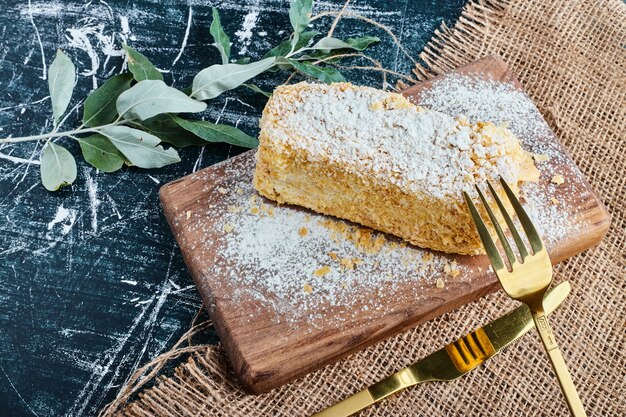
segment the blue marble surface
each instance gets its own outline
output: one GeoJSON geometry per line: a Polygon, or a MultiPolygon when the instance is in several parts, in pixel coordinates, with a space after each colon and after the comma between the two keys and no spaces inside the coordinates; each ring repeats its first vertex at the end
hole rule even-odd
{"type": "MultiPolygon", "coordinates": [[[[73,186],[51,194],[40,185],[38,162],[41,143],[0,144],[0,416],[92,416],[112,399],[133,370],[167,349],[186,331],[201,302],[166,222],[157,197],[162,184],[243,151],[237,148],[219,144],[182,150],[182,163],[162,169],[146,171],[128,168],[113,174],[100,173],[78,158],[78,178],[73,186]]],[[[181,88],[189,84],[195,72],[220,60],[209,34],[212,5],[220,8],[224,25],[233,40],[233,54],[258,58],[289,33],[288,0],[247,1],[227,0],[96,0],[86,1],[2,0],[0,17],[0,137],[42,134],[52,129],[46,76],[56,48],[63,48],[76,64],[78,80],[66,128],[76,126],[81,115],[81,100],[104,79],[122,70],[121,41],[126,41],[145,54],[164,72],[165,81],[181,88]]],[[[411,55],[415,57],[442,22],[454,23],[465,0],[354,0],[348,9],[390,26],[411,55]]],[[[235,125],[255,136],[265,97],[239,89],[210,102],[205,119],[235,125]]],[[[381,30],[348,18],[339,25],[335,35],[345,37],[368,33],[378,35],[383,41],[370,51],[388,69],[408,74],[413,64],[381,30]]],[[[380,73],[347,72],[348,81],[381,87],[380,73]]],[[[284,81],[287,73],[260,76],[256,83],[267,90],[284,81]]],[[[340,9],[342,1],[317,1],[315,12],[340,9]]],[[[330,18],[317,20],[314,28],[324,31],[330,26],[330,18]]],[[[79,156],[78,146],[65,138],[59,142],[79,156]]],[[[215,335],[208,331],[203,341],[216,342],[215,335]]]]}

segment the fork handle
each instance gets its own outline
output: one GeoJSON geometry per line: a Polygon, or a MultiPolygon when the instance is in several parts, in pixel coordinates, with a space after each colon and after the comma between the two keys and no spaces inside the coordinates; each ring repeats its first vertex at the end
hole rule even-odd
{"type": "Polygon", "coordinates": [[[540,335],[542,342],[551,361],[553,369],[558,379],[561,388],[572,416],[577,417],[586,417],[587,415],[573,382],[563,357],[556,341],[550,325],[544,312],[540,311],[532,313],[534,321],[540,335]]]}

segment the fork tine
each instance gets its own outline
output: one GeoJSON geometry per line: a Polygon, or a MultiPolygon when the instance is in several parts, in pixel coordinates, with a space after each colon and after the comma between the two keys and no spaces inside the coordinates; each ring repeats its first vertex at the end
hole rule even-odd
{"type": "Polygon", "coordinates": [[[542,241],[531,220],[515,195],[507,183],[500,176],[500,182],[508,197],[528,238],[528,239],[535,254],[536,253],[542,250],[544,246],[542,241]]]}
{"type": "Polygon", "coordinates": [[[529,254],[524,242],[523,241],[512,220],[504,206],[501,200],[498,196],[495,190],[489,181],[487,183],[491,194],[496,202],[500,211],[502,214],[512,235],[520,254],[522,260],[524,260],[529,254]]]}
{"type": "Polygon", "coordinates": [[[475,225],[487,254],[494,269],[495,270],[503,269],[505,267],[504,263],[488,230],[471,199],[465,191],[463,193],[464,198],[469,209],[475,225]]]}
{"type": "Polygon", "coordinates": [[[501,242],[511,267],[516,260],[515,255],[501,227],[496,218],[480,188],[476,186],[479,196],[482,202],[497,233],[498,237],[501,242]]]}

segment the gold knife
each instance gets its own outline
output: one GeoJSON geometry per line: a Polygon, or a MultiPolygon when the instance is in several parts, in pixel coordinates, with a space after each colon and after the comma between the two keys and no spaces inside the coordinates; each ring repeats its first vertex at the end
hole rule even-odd
{"type": "MultiPolygon", "coordinates": [[[[423,382],[434,381],[451,381],[458,378],[472,370],[493,356],[534,327],[534,320],[525,304],[516,309],[422,359],[409,367],[405,368],[332,406],[313,415],[312,417],[347,417],[383,399],[404,389],[423,382]]],[[[570,283],[565,281],[547,293],[544,299],[545,310],[548,315],[557,308],[570,292],[570,283]]]]}

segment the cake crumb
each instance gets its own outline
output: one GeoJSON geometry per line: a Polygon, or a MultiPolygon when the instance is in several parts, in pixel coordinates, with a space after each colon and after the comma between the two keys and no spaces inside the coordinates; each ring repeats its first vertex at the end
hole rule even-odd
{"type": "Polygon", "coordinates": [[[558,174],[552,177],[551,182],[557,185],[560,185],[564,183],[565,181],[564,177],[562,175],[558,174]]]}
{"type": "Polygon", "coordinates": [[[457,277],[460,273],[460,269],[459,271],[457,263],[455,260],[444,266],[444,272],[448,275],[452,277],[457,277]]]}
{"type": "Polygon", "coordinates": [[[337,253],[333,252],[328,252],[329,257],[333,260],[337,261],[339,259],[337,253]]]}
{"type": "Polygon", "coordinates": [[[220,194],[225,194],[229,191],[226,188],[222,187],[218,187],[217,190],[220,194]]]}
{"type": "Polygon", "coordinates": [[[561,202],[560,201],[554,197],[551,197],[551,200],[552,204],[557,205],[561,202]]]}
{"type": "Polygon", "coordinates": [[[192,214],[191,210],[188,210],[186,213],[186,219],[190,219],[190,218],[192,214]]]}
{"type": "Polygon", "coordinates": [[[306,227],[302,227],[298,230],[298,234],[302,237],[305,237],[308,233],[308,229],[306,227]]]}
{"type": "Polygon", "coordinates": [[[227,207],[227,211],[231,213],[238,213],[242,210],[241,206],[230,205],[227,207]]]}
{"type": "Polygon", "coordinates": [[[240,187],[236,189],[236,193],[239,195],[243,195],[244,191],[243,188],[240,187]]]}
{"type": "Polygon", "coordinates": [[[313,291],[313,287],[309,284],[305,284],[303,287],[303,291],[308,294],[311,294],[313,291]]]}
{"type": "Polygon", "coordinates": [[[314,275],[318,277],[321,277],[326,275],[332,271],[332,269],[328,266],[326,265],[314,271],[314,275]]]}
{"type": "Polygon", "coordinates": [[[223,231],[227,233],[231,233],[234,229],[234,226],[231,224],[229,223],[225,223],[223,227],[223,231]]]}
{"type": "Polygon", "coordinates": [[[439,288],[444,288],[445,284],[443,280],[441,278],[437,278],[436,283],[436,287],[439,288]]]}
{"type": "Polygon", "coordinates": [[[363,261],[358,258],[349,258],[345,257],[347,258],[342,258],[339,262],[342,267],[348,270],[354,270],[356,266],[362,263],[363,261]]]}
{"type": "Polygon", "coordinates": [[[255,214],[253,215],[258,215],[260,212],[259,208],[255,206],[254,206],[250,208],[250,213],[255,214]]]}
{"type": "Polygon", "coordinates": [[[532,153],[532,156],[535,162],[544,162],[549,160],[550,159],[549,155],[543,154],[532,153]]]}

